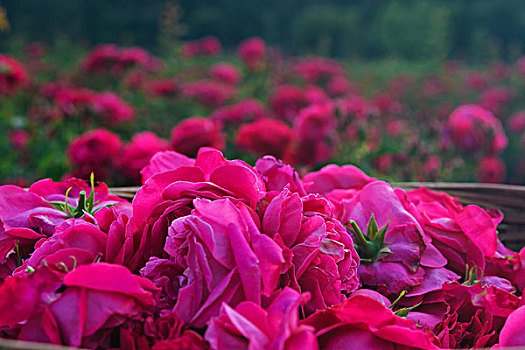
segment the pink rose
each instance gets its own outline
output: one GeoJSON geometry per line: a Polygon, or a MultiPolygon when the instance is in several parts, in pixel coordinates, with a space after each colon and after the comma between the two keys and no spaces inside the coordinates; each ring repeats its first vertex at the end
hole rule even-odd
{"type": "Polygon", "coordinates": [[[504,325],[499,334],[499,345],[502,347],[516,347],[525,346],[525,334],[523,331],[523,324],[525,324],[525,306],[522,306],[516,310],[509,315],[504,325]]]}
{"type": "Polygon", "coordinates": [[[265,187],[262,179],[255,169],[241,161],[229,161],[223,158],[222,154],[217,150],[203,147],[199,152],[194,165],[188,165],[176,160],[172,163],[177,167],[164,172],[156,173],[147,180],[137,193],[133,201],[133,215],[129,220],[119,225],[115,224],[113,235],[121,250],[112,254],[118,254],[119,262],[134,271],[144,266],[151,256],[166,257],[163,251],[168,228],[173,220],[190,214],[193,207],[193,198],[205,198],[213,200],[229,198],[235,202],[242,201],[252,208],[256,208],[257,204],[265,195],[265,187]]]}
{"type": "Polygon", "coordinates": [[[0,67],[3,67],[0,71],[0,95],[6,95],[11,96],[15,94],[27,84],[29,80],[25,67],[19,62],[12,57],[7,55],[0,54],[0,67]]]}
{"type": "Polygon", "coordinates": [[[509,131],[513,134],[520,134],[524,132],[525,130],[525,111],[519,111],[514,113],[509,117],[508,124],[509,131]]]}
{"type": "Polygon", "coordinates": [[[477,178],[479,182],[486,183],[501,183],[505,182],[506,176],[506,167],[505,162],[498,157],[494,156],[495,157],[487,157],[481,160],[479,163],[477,171],[477,178]]]}
{"type": "Polygon", "coordinates": [[[31,134],[28,132],[24,130],[18,129],[14,129],[16,130],[12,130],[8,133],[9,139],[13,148],[19,151],[23,151],[24,150],[31,139],[31,134]]]}
{"type": "Polygon", "coordinates": [[[446,265],[447,261],[432,244],[431,238],[426,235],[416,218],[404,207],[410,205],[403,190],[397,189],[392,189],[389,184],[379,181],[369,183],[352,197],[342,201],[344,216],[341,220],[345,223],[352,219],[356,224],[351,226],[361,261],[359,275],[363,284],[376,288],[380,292],[386,295],[397,295],[403,291],[410,291],[421,285],[427,292],[429,288],[440,288],[442,283],[459,278],[453,273],[433,274],[435,269],[441,269],[446,265]],[[438,277],[431,287],[426,279],[431,276],[438,277]],[[376,223],[371,225],[372,214],[376,223]],[[383,232],[378,232],[382,228],[387,230],[383,232]]]}
{"type": "Polygon", "coordinates": [[[425,188],[421,188],[406,192],[411,203],[407,208],[417,219],[426,234],[432,238],[432,244],[448,259],[447,267],[458,274],[464,275],[467,263],[470,267],[476,266],[480,272],[485,269],[485,259],[495,256],[497,249],[497,241],[496,228],[503,218],[497,212],[487,211],[475,205],[462,206],[457,199],[444,193],[435,192],[425,188]]]}
{"type": "Polygon", "coordinates": [[[358,288],[360,283],[357,271],[359,264],[359,258],[354,248],[352,239],[343,226],[333,215],[327,200],[319,196],[311,195],[301,198],[298,193],[291,193],[286,187],[279,193],[268,193],[267,197],[260,203],[258,212],[262,222],[262,232],[269,236],[281,246],[291,266],[284,270],[285,274],[282,278],[281,285],[287,285],[303,292],[307,291],[311,293],[312,298],[304,307],[307,313],[341,303],[347,294],[352,292],[358,288]]]}
{"type": "Polygon", "coordinates": [[[332,104],[321,104],[308,107],[301,110],[294,123],[294,129],[296,141],[290,154],[290,162],[294,164],[313,165],[329,160],[336,150],[337,146],[336,120],[332,104]]]}
{"type": "Polygon", "coordinates": [[[206,340],[210,343],[213,349],[250,349],[254,348],[261,349],[278,349],[289,350],[293,349],[318,350],[318,345],[312,326],[298,325],[299,309],[307,299],[307,294],[302,295],[292,289],[285,287],[266,309],[250,301],[243,302],[233,308],[226,304],[222,304],[219,316],[211,319],[205,335],[206,340]]]}
{"type": "Polygon", "coordinates": [[[307,192],[312,193],[327,194],[332,191],[338,189],[354,189],[358,190],[363,188],[367,184],[376,180],[375,178],[371,178],[358,168],[352,165],[338,166],[334,164],[330,164],[318,171],[309,173],[304,176],[303,183],[307,192]]]}
{"type": "Polygon", "coordinates": [[[293,135],[292,129],[282,121],[271,119],[260,119],[252,123],[242,125],[238,130],[235,140],[235,145],[241,149],[247,150],[257,155],[272,155],[278,158],[281,158],[287,150],[292,141],[293,135]]]}
{"type": "Polygon", "coordinates": [[[148,95],[154,97],[163,97],[170,98],[175,96],[178,91],[178,84],[176,80],[167,78],[169,79],[159,79],[151,80],[147,81],[145,85],[145,89],[148,95]]]}
{"type": "Polygon", "coordinates": [[[104,92],[97,95],[96,96],[93,102],[93,108],[96,113],[102,116],[105,121],[111,124],[118,124],[123,122],[127,122],[131,121],[134,117],[134,111],[133,107],[129,104],[125,103],[119,96],[114,93],[110,92],[104,92]]]}
{"type": "Polygon", "coordinates": [[[231,64],[226,62],[218,63],[213,65],[210,69],[210,73],[213,79],[217,81],[233,85],[238,85],[242,78],[242,74],[235,66],[231,64]]]}
{"type": "Polygon", "coordinates": [[[143,132],[133,135],[131,142],[123,146],[120,157],[118,159],[119,167],[126,176],[134,184],[140,184],[140,170],[147,165],[152,157],[157,153],[169,149],[169,142],[160,138],[151,132],[143,132]]]}
{"type": "Polygon", "coordinates": [[[266,47],[264,42],[261,38],[255,37],[254,38],[246,39],[239,44],[237,51],[238,55],[245,64],[249,69],[254,70],[260,68],[264,62],[266,50],[266,47]]]}
{"type": "Polygon", "coordinates": [[[182,85],[182,95],[194,99],[206,107],[218,107],[222,105],[227,101],[233,98],[237,93],[236,89],[233,86],[212,80],[204,79],[182,85]]]}
{"type": "Polygon", "coordinates": [[[275,88],[270,99],[270,105],[273,112],[280,118],[291,122],[296,116],[300,109],[307,105],[306,97],[304,91],[299,87],[292,85],[282,85],[275,88]]]}
{"type": "Polygon", "coordinates": [[[458,148],[470,152],[481,150],[491,154],[495,154],[499,153],[506,147],[508,142],[501,123],[492,113],[476,105],[465,105],[459,107],[450,114],[449,119],[449,125],[454,142],[458,148]]]}
{"type": "Polygon", "coordinates": [[[165,151],[157,153],[152,157],[147,165],[140,171],[142,178],[143,185],[146,181],[148,179],[157,173],[164,172],[175,169],[181,166],[193,166],[195,163],[195,159],[189,158],[182,154],[172,151],[165,151]]]}
{"type": "Polygon", "coordinates": [[[306,193],[299,175],[295,169],[289,165],[279,160],[272,156],[266,156],[257,160],[255,168],[261,175],[265,183],[266,189],[268,191],[272,191],[281,192],[286,186],[292,192],[297,192],[302,196],[306,196],[306,193]]]}
{"type": "Polygon", "coordinates": [[[268,237],[260,233],[250,208],[241,203],[236,205],[229,199],[220,199],[213,201],[205,199],[196,199],[192,202],[195,209],[190,215],[174,220],[169,228],[164,249],[169,255],[184,271],[179,280],[177,301],[173,309],[179,318],[185,323],[199,328],[204,326],[209,318],[219,314],[219,309],[224,302],[233,307],[243,301],[249,301],[261,306],[262,296],[270,297],[277,286],[280,274],[285,262],[280,247],[268,237]]]}
{"type": "Polygon", "coordinates": [[[225,136],[222,132],[220,125],[217,123],[202,117],[192,117],[183,120],[171,130],[171,142],[173,150],[191,157],[195,156],[201,147],[212,147],[221,150],[225,147],[225,136]]]}
{"type": "Polygon", "coordinates": [[[241,124],[245,122],[250,122],[265,117],[269,114],[264,104],[255,99],[246,99],[235,104],[218,108],[211,114],[211,119],[215,120],[224,124],[241,124]]]}
{"type": "Polygon", "coordinates": [[[313,84],[318,84],[328,80],[333,77],[344,76],[344,69],[340,63],[332,59],[320,57],[309,57],[300,59],[294,64],[293,69],[295,71],[306,81],[313,84]]]}
{"type": "Polygon", "coordinates": [[[154,304],[152,292],[156,292],[154,285],[148,280],[134,275],[124,267],[105,263],[97,263],[79,266],[65,274],[54,273],[50,266],[39,268],[32,272],[17,275],[10,278],[0,287],[0,301],[2,310],[9,310],[0,320],[0,326],[9,326],[16,327],[16,339],[23,340],[59,344],[80,347],[109,347],[111,333],[126,322],[132,320],[144,320],[146,315],[151,314],[154,304]],[[9,313],[13,316],[6,317],[9,313]]]}
{"type": "Polygon", "coordinates": [[[83,181],[76,179],[72,179],[65,182],[54,182],[49,179],[35,182],[27,191],[18,187],[9,185],[0,186],[0,265],[11,266],[8,275],[13,272],[11,263],[13,259],[26,259],[34,252],[36,241],[53,235],[57,227],[73,216],[76,209],[88,211],[87,219],[93,221],[92,214],[107,205],[114,205],[125,206],[126,201],[115,196],[108,195],[108,188],[103,184],[98,184],[95,188],[92,208],[86,208],[86,204],[79,206],[81,191],[84,191],[83,202],[91,195],[91,187],[83,181]],[[68,191],[68,211],[63,207],[68,191]]]}
{"type": "Polygon", "coordinates": [[[116,159],[121,147],[121,141],[118,135],[103,129],[95,129],[87,132],[75,138],[70,144],[67,149],[68,159],[75,169],[75,176],[87,178],[93,170],[97,178],[102,178],[111,167],[116,159]]]}
{"type": "Polygon", "coordinates": [[[492,346],[496,343],[505,320],[519,305],[519,297],[493,286],[483,287],[478,283],[471,285],[462,285],[455,282],[443,284],[442,295],[435,301],[444,303],[446,307],[438,307],[426,304],[421,309],[432,310],[446,309],[446,313],[437,315],[442,320],[433,327],[433,331],[441,342],[441,346],[445,348],[483,348],[492,346]]]}
{"type": "Polygon", "coordinates": [[[404,319],[396,315],[382,303],[376,299],[365,295],[358,294],[354,296],[352,295],[340,305],[315,313],[299,323],[314,327],[320,350],[342,349],[350,346],[365,349],[437,349],[438,340],[429,332],[419,329],[412,321],[404,319]]]}

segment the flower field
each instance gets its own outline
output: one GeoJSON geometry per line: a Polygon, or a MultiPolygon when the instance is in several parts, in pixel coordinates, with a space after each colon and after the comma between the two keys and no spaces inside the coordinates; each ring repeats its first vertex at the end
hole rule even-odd
{"type": "Polygon", "coordinates": [[[0,287],[0,347],[4,339],[96,349],[278,349],[282,350],[502,348],[525,345],[525,300],[525,247],[519,252],[506,248],[497,235],[504,213],[495,209],[460,203],[459,199],[424,187],[404,190],[385,181],[460,181],[525,184],[525,104],[520,105],[525,89],[525,61],[471,69],[454,60],[421,75],[393,74],[385,79],[370,73],[353,71],[352,64],[319,57],[286,57],[257,37],[242,41],[234,55],[224,54],[221,42],[212,36],[184,43],[174,55],[159,59],[141,48],[100,45],[83,55],[74,67],[62,67],[41,44],[31,44],[21,56],[0,55],[0,287]],[[111,193],[110,187],[140,185],[131,202],[111,193]]]}
{"type": "Polygon", "coordinates": [[[40,43],[31,44],[20,57],[0,56],[0,145],[3,156],[0,165],[0,182],[27,185],[38,179],[50,177],[56,180],[72,176],[86,178],[93,170],[97,178],[111,185],[137,185],[141,183],[139,171],[157,151],[173,150],[194,158],[200,146],[211,146],[224,151],[227,156],[252,162],[262,155],[271,154],[296,167],[301,174],[329,164],[355,164],[372,175],[386,180],[405,181],[468,181],[525,184],[525,160],[522,154],[525,125],[524,83],[525,63],[523,59],[512,65],[499,63],[473,70],[454,60],[419,74],[395,73],[382,76],[362,69],[354,70],[352,64],[319,57],[286,57],[257,38],[248,39],[240,44],[235,55],[225,54],[219,41],[213,36],[184,43],[179,51],[160,60],[139,47],[124,48],[113,45],[99,45],[78,59],[78,64],[64,69],[40,43]]]}

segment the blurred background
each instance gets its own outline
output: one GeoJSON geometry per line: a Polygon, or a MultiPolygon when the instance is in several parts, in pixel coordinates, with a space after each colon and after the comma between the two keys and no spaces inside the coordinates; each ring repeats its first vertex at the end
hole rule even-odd
{"type": "Polygon", "coordinates": [[[312,54],[369,59],[376,59],[393,56],[409,60],[432,60],[448,58],[460,58],[475,62],[483,62],[497,59],[514,60],[518,58],[525,44],[525,2],[518,0],[352,0],[255,0],[249,1],[227,0],[181,0],[177,1],[143,0],[23,0],[2,0],[0,3],[7,12],[11,30],[1,35],[1,47],[15,49],[17,44],[26,41],[40,41],[52,45],[68,42],[86,46],[107,42],[125,45],[138,45],[158,53],[162,51],[167,41],[181,39],[195,39],[210,34],[218,37],[227,48],[234,48],[243,38],[261,36],[267,43],[278,46],[287,54],[312,54]]]}

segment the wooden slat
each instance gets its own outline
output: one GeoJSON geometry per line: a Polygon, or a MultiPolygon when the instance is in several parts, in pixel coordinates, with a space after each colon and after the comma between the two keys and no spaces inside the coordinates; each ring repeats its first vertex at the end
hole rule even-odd
{"type": "Polygon", "coordinates": [[[0,350],[77,350],[81,348],[76,348],[56,345],[32,342],[28,342],[15,340],[3,339],[0,338],[0,350]]]}

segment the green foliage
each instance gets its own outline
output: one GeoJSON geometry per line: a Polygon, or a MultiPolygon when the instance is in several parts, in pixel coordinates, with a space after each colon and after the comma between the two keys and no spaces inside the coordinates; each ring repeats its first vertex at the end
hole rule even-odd
{"type": "Polygon", "coordinates": [[[451,11],[433,1],[423,0],[409,3],[401,1],[391,1],[380,11],[372,25],[370,42],[378,46],[383,50],[383,54],[415,59],[422,59],[427,60],[442,59],[448,56],[451,47],[450,38],[452,32],[451,19],[451,11]]]}
{"type": "Polygon", "coordinates": [[[352,7],[332,5],[331,3],[324,5],[312,5],[305,8],[301,12],[292,22],[291,27],[291,40],[297,51],[330,56],[341,56],[347,54],[355,55],[360,53],[360,48],[361,42],[359,34],[361,24],[358,11],[352,7]]]}
{"type": "Polygon", "coordinates": [[[485,62],[497,58],[515,59],[525,46],[525,2],[521,0],[496,1],[492,0],[355,0],[351,2],[340,0],[255,0],[242,2],[238,0],[160,0],[154,1],[132,0],[45,0],[3,0],[2,5],[6,10],[11,30],[0,34],[0,46],[4,49],[13,38],[21,37],[28,41],[43,41],[52,44],[57,37],[67,37],[78,43],[91,45],[103,42],[112,42],[123,45],[138,45],[157,52],[169,50],[163,47],[184,35],[182,39],[193,39],[208,35],[217,35],[227,48],[232,48],[243,38],[258,36],[283,48],[286,53],[319,53],[338,56],[359,56],[363,58],[376,58],[392,55],[413,60],[453,57],[485,62]],[[167,26],[173,18],[177,18],[175,26],[167,26]]]}

